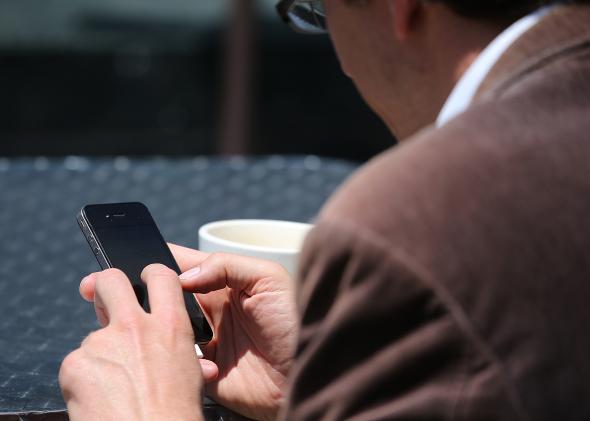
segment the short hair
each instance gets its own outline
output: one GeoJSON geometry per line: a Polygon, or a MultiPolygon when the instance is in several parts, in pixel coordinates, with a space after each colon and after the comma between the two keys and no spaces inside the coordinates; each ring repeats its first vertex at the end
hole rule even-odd
{"type": "MultiPolygon", "coordinates": [[[[576,2],[577,1],[551,0],[431,0],[429,1],[445,4],[452,10],[459,15],[470,18],[508,23],[515,21],[541,7],[554,3],[576,2]]],[[[577,2],[585,2],[588,0],[581,0],[577,2]]]]}

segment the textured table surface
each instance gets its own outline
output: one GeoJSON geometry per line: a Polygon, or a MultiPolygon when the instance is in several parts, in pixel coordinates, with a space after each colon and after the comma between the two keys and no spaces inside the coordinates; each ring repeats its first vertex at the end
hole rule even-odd
{"type": "MultiPolygon", "coordinates": [[[[313,157],[214,158],[166,159],[88,159],[77,157],[58,159],[37,158],[10,160],[0,158],[0,353],[0,419],[65,419],[65,406],[56,380],[61,361],[92,330],[98,328],[92,307],[78,296],[79,279],[99,267],[76,224],[75,215],[84,204],[126,201],[142,201],[149,207],[165,238],[169,241],[196,248],[198,226],[214,220],[237,218],[263,218],[302,221],[310,221],[330,194],[354,169],[353,165],[341,161],[325,160],[313,157]]],[[[229,415],[215,419],[232,419],[229,415]]]]}

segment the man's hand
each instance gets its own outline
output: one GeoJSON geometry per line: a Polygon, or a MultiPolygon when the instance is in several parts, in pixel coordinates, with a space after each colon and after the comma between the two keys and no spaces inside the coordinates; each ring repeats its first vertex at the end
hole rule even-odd
{"type": "Polygon", "coordinates": [[[205,356],[215,362],[219,368],[219,377],[205,385],[207,394],[220,403],[242,414],[255,419],[275,419],[284,397],[288,373],[291,366],[296,344],[296,314],[292,281],[284,268],[272,262],[229,254],[216,254],[208,255],[194,250],[171,245],[171,249],[182,271],[181,279],[185,289],[198,293],[197,297],[204,310],[209,316],[215,332],[214,340],[204,349],[205,356]]]}
{"type": "Polygon", "coordinates": [[[82,285],[81,289],[91,286],[93,299],[99,320],[104,327],[86,338],[80,348],[68,355],[62,364],[59,375],[59,381],[71,420],[161,420],[165,419],[186,420],[202,420],[201,403],[201,371],[195,354],[193,332],[184,304],[181,286],[176,273],[161,265],[150,265],[142,272],[142,278],[147,284],[152,314],[145,313],[138,303],[130,282],[122,272],[114,269],[91,275],[82,285]]]}
{"type": "MultiPolygon", "coordinates": [[[[228,254],[208,254],[182,247],[169,245],[182,271],[181,280],[185,289],[193,291],[212,324],[215,338],[203,349],[206,359],[200,360],[207,394],[221,404],[253,419],[275,419],[284,397],[288,375],[295,350],[296,336],[296,315],[292,281],[284,268],[272,262],[228,254]]],[[[101,321],[105,317],[96,285],[99,275],[91,275],[80,284],[81,295],[89,301],[95,301],[97,316],[101,321]]],[[[162,329],[166,329],[166,322],[162,321],[162,329]]],[[[139,306],[134,296],[132,302],[139,306]]],[[[160,297],[163,302],[168,297],[160,297]]],[[[152,297],[149,290],[151,304],[152,297]]]]}

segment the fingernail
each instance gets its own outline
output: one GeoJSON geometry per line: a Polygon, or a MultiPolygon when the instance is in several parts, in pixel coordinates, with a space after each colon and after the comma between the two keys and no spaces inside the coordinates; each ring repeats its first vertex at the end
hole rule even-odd
{"type": "Polygon", "coordinates": [[[201,270],[199,266],[196,267],[191,269],[181,274],[179,277],[182,280],[191,280],[197,277],[201,270]]]}

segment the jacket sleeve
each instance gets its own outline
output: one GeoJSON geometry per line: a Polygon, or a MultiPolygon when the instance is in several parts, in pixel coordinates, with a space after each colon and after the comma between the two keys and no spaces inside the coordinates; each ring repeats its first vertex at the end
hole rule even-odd
{"type": "Polygon", "coordinates": [[[320,223],[308,237],[300,265],[301,281],[298,291],[298,302],[301,319],[296,361],[292,374],[292,382],[283,418],[290,420],[437,420],[466,419],[475,416],[482,420],[510,415],[512,410],[496,397],[500,394],[493,369],[465,337],[448,306],[420,268],[414,267],[398,252],[381,243],[379,239],[335,223],[320,223]],[[472,384],[479,382],[490,396],[477,396],[465,400],[472,384]]]}

